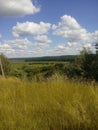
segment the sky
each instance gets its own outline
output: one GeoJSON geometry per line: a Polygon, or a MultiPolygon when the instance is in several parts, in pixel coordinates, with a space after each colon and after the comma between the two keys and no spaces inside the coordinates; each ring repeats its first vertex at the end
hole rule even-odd
{"type": "Polygon", "coordinates": [[[95,53],[95,48],[94,46],[98,41],[98,0],[9,0],[3,1],[5,0],[0,0],[0,53],[2,53],[5,55],[10,58],[19,57],[32,57],[47,56],[68,55],[75,55],[80,53],[80,52],[83,48],[84,47],[91,50],[91,51],[95,53]]]}

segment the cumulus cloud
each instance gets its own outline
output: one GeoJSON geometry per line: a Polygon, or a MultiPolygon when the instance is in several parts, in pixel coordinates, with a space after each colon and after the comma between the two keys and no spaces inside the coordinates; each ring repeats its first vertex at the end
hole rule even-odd
{"type": "Polygon", "coordinates": [[[39,35],[35,37],[35,39],[37,42],[44,43],[51,43],[52,41],[45,35],[39,35]]]}
{"type": "Polygon", "coordinates": [[[90,34],[88,33],[87,33],[86,29],[82,28],[74,18],[70,16],[66,15],[65,14],[62,18],[61,16],[61,22],[58,23],[58,25],[53,25],[54,34],[60,36],[64,37],[66,39],[70,42],[78,42],[79,40],[79,42],[84,40],[87,41],[90,34]]]}
{"type": "Polygon", "coordinates": [[[4,1],[6,0],[0,0],[0,15],[3,16],[22,16],[30,14],[34,14],[40,11],[40,8],[39,7],[35,7],[32,1],[33,0],[10,0],[4,1]]]}
{"type": "Polygon", "coordinates": [[[5,43],[4,44],[0,44],[0,53],[2,53],[7,54],[5,55],[11,54],[16,51],[14,49],[13,50],[11,46],[5,43]]]}
{"type": "Polygon", "coordinates": [[[5,40],[3,44],[5,45],[5,44],[11,47],[12,49],[17,50],[24,50],[28,48],[28,47],[32,45],[32,44],[26,37],[25,39],[21,39],[9,40],[5,40]]]}
{"type": "Polygon", "coordinates": [[[52,42],[48,37],[47,35],[39,35],[34,38],[36,42],[35,45],[36,46],[43,48],[49,47],[51,42],[52,42]]]}
{"type": "Polygon", "coordinates": [[[56,51],[57,49],[59,53],[61,50],[65,50],[69,48],[70,55],[71,54],[75,54],[79,49],[84,47],[89,48],[93,48],[93,46],[91,45],[93,45],[97,42],[98,32],[98,31],[92,32],[94,33],[89,32],[84,28],[72,17],[68,15],[65,15],[61,17],[61,21],[56,25],[55,23],[52,27],[53,31],[53,34],[61,37],[66,38],[64,39],[68,42],[64,45],[59,45],[56,47],[56,51]]]}
{"type": "Polygon", "coordinates": [[[12,31],[14,37],[18,37],[32,35],[41,35],[46,34],[49,30],[51,26],[51,24],[49,23],[40,22],[39,24],[32,22],[27,22],[29,21],[22,23],[17,23],[17,25],[12,28],[13,33],[12,31]]]}
{"type": "Polygon", "coordinates": [[[0,53],[2,53],[6,54],[6,55],[11,57],[15,56],[16,58],[18,56],[17,53],[20,55],[22,53],[22,49],[25,53],[25,50],[28,50],[29,49],[29,45],[30,47],[32,43],[27,39],[17,39],[13,40],[6,40],[1,43],[0,44],[0,53]]]}
{"type": "Polygon", "coordinates": [[[45,48],[49,47],[49,44],[45,43],[47,44],[43,43],[39,43],[39,41],[37,44],[37,41],[34,45],[35,47],[40,48],[45,48]]]}
{"type": "Polygon", "coordinates": [[[32,42],[26,38],[22,39],[6,40],[1,43],[0,44],[0,53],[4,53],[6,56],[11,57],[25,57],[36,56],[40,56],[45,54],[45,53],[44,49],[49,46],[50,40],[47,36],[38,36],[40,37],[36,37],[34,42],[32,42]],[[48,43],[45,42],[46,38],[48,41],[48,43]],[[44,42],[41,42],[40,43],[39,39],[42,39],[40,40],[44,42]]]}

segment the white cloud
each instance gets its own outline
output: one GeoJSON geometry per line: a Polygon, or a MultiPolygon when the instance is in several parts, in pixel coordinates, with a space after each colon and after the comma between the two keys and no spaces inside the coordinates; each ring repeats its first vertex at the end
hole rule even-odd
{"type": "Polygon", "coordinates": [[[53,28],[54,32],[52,32],[56,35],[63,37],[69,41],[70,42],[79,42],[85,40],[83,41],[87,41],[89,36],[89,33],[87,33],[86,29],[82,28],[74,18],[70,16],[66,15],[65,14],[62,18],[61,16],[61,22],[58,23],[58,25],[53,25],[53,28]]]}
{"type": "Polygon", "coordinates": [[[39,35],[34,38],[36,42],[35,45],[36,46],[43,48],[49,47],[51,42],[53,42],[46,36],[48,35],[39,35]]]}
{"type": "Polygon", "coordinates": [[[35,39],[37,42],[44,43],[51,43],[52,41],[45,35],[39,35],[35,37],[35,39]]]}
{"type": "Polygon", "coordinates": [[[35,47],[40,48],[45,48],[49,47],[49,44],[47,43],[41,43],[37,42],[39,43],[36,42],[34,45],[35,47]]]}
{"type": "Polygon", "coordinates": [[[13,33],[12,31],[14,37],[18,37],[32,35],[39,35],[46,34],[49,30],[51,26],[51,24],[49,23],[40,22],[39,24],[32,22],[28,22],[28,21],[24,23],[17,23],[17,25],[12,28],[13,33]]]}
{"type": "Polygon", "coordinates": [[[30,47],[32,43],[27,39],[16,39],[14,40],[6,40],[2,42],[4,43],[0,43],[0,53],[4,53],[6,56],[13,57],[15,56],[16,57],[19,55],[20,56],[22,52],[23,49],[25,53],[24,57],[26,55],[26,51],[29,49],[29,45],[30,47]]]}
{"type": "Polygon", "coordinates": [[[8,40],[4,41],[4,45],[5,44],[9,45],[12,49],[19,50],[23,49],[24,50],[28,48],[28,47],[32,45],[32,44],[29,40],[25,38],[26,39],[22,39],[8,40]]]}
{"type": "Polygon", "coordinates": [[[65,38],[66,41],[67,39],[67,43],[63,44],[65,45],[61,45],[59,44],[56,48],[57,52],[60,52],[61,50],[65,50],[65,53],[66,51],[66,47],[69,53],[66,53],[67,54],[73,54],[77,53],[75,54],[79,53],[76,51],[79,50],[84,47],[88,48],[92,48],[92,50],[94,49],[94,45],[97,41],[98,43],[98,38],[97,40],[98,35],[98,31],[96,31],[92,33],[89,32],[78,23],[73,17],[67,15],[63,15],[65,16],[61,17],[61,21],[56,25],[55,24],[52,26],[53,32],[53,34],[61,37],[65,38]]]}
{"type": "Polygon", "coordinates": [[[4,53],[5,55],[12,54],[14,51],[15,53],[15,50],[11,48],[11,46],[5,43],[4,44],[0,44],[0,53],[4,53]]]}
{"type": "MultiPolygon", "coordinates": [[[[4,53],[6,56],[11,57],[27,57],[40,56],[45,55],[45,48],[49,46],[49,44],[50,40],[47,44],[43,39],[43,43],[41,43],[37,41],[36,41],[33,43],[26,38],[24,39],[20,39],[10,40],[6,40],[1,43],[0,44],[0,53],[4,53]]],[[[49,40],[47,36],[45,36],[48,40],[49,40]]],[[[44,37],[43,35],[42,37],[44,37]]]]}
{"type": "Polygon", "coordinates": [[[40,11],[40,8],[39,7],[35,7],[32,1],[33,0],[10,0],[4,1],[6,0],[0,0],[0,15],[3,16],[22,16],[30,14],[34,14],[40,11]]]}
{"type": "Polygon", "coordinates": [[[66,47],[63,45],[58,45],[57,48],[60,49],[64,49],[66,47]]]}
{"type": "Polygon", "coordinates": [[[0,44],[0,50],[7,49],[9,49],[11,47],[7,44],[0,44]]]}
{"type": "Polygon", "coordinates": [[[61,50],[59,51],[63,50],[67,50],[72,49],[76,47],[77,47],[77,43],[73,42],[74,43],[69,42],[65,44],[59,44],[54,48],[57,50],[61,50]]]}

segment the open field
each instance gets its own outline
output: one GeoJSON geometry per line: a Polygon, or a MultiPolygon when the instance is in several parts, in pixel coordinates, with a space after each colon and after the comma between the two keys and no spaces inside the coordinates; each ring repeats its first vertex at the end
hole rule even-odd
{"type": "Polygon", "coordinates": [[[51,61],[47,62],[43,61],[37,62],[26,62],[20,61],[22,62],[16,61],[18,62],[11,62],[11,67],[10,76],[13,76],[24,79],[24,78],[27,79],[31,79],[31,80],[35,78],[36,77],[40,78],[39,79],[50,77],[56,73],[61,73],[62,75],[64,71],[63,71],[65,67],[66,66],[70,63],[66,62],[59,62],[53,61],[55,62],[51,61]]]}
{"type": "Polygon", "coordinates": [[[74,81],[68,80],[63,77],[55,75],[51,78],[45,81],[40,82],[32,81],[31,82],[27,81],[20,80],[16,78],[7,78],[9,79],[0,78],[0,130],[97,130],[98,128],[98,84],[93,82],[91,83],[74,81]]]}

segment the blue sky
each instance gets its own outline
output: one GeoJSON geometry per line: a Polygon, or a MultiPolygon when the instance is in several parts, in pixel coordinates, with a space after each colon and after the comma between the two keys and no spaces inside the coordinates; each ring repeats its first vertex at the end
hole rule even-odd
{"type": "Polygon", "coordinates": [[[78,54],[83,47],[84,47],[91,49],[94,53],[95,50],[93,45],[98,41],[98,8],[98,0],[31,0],[7,0],[7,2],[3,1],[5,0],[0,0],[0,53],[4,53],[6,56],[11,57],[33,57],[40,56],[65,55],[78,54]]]}

